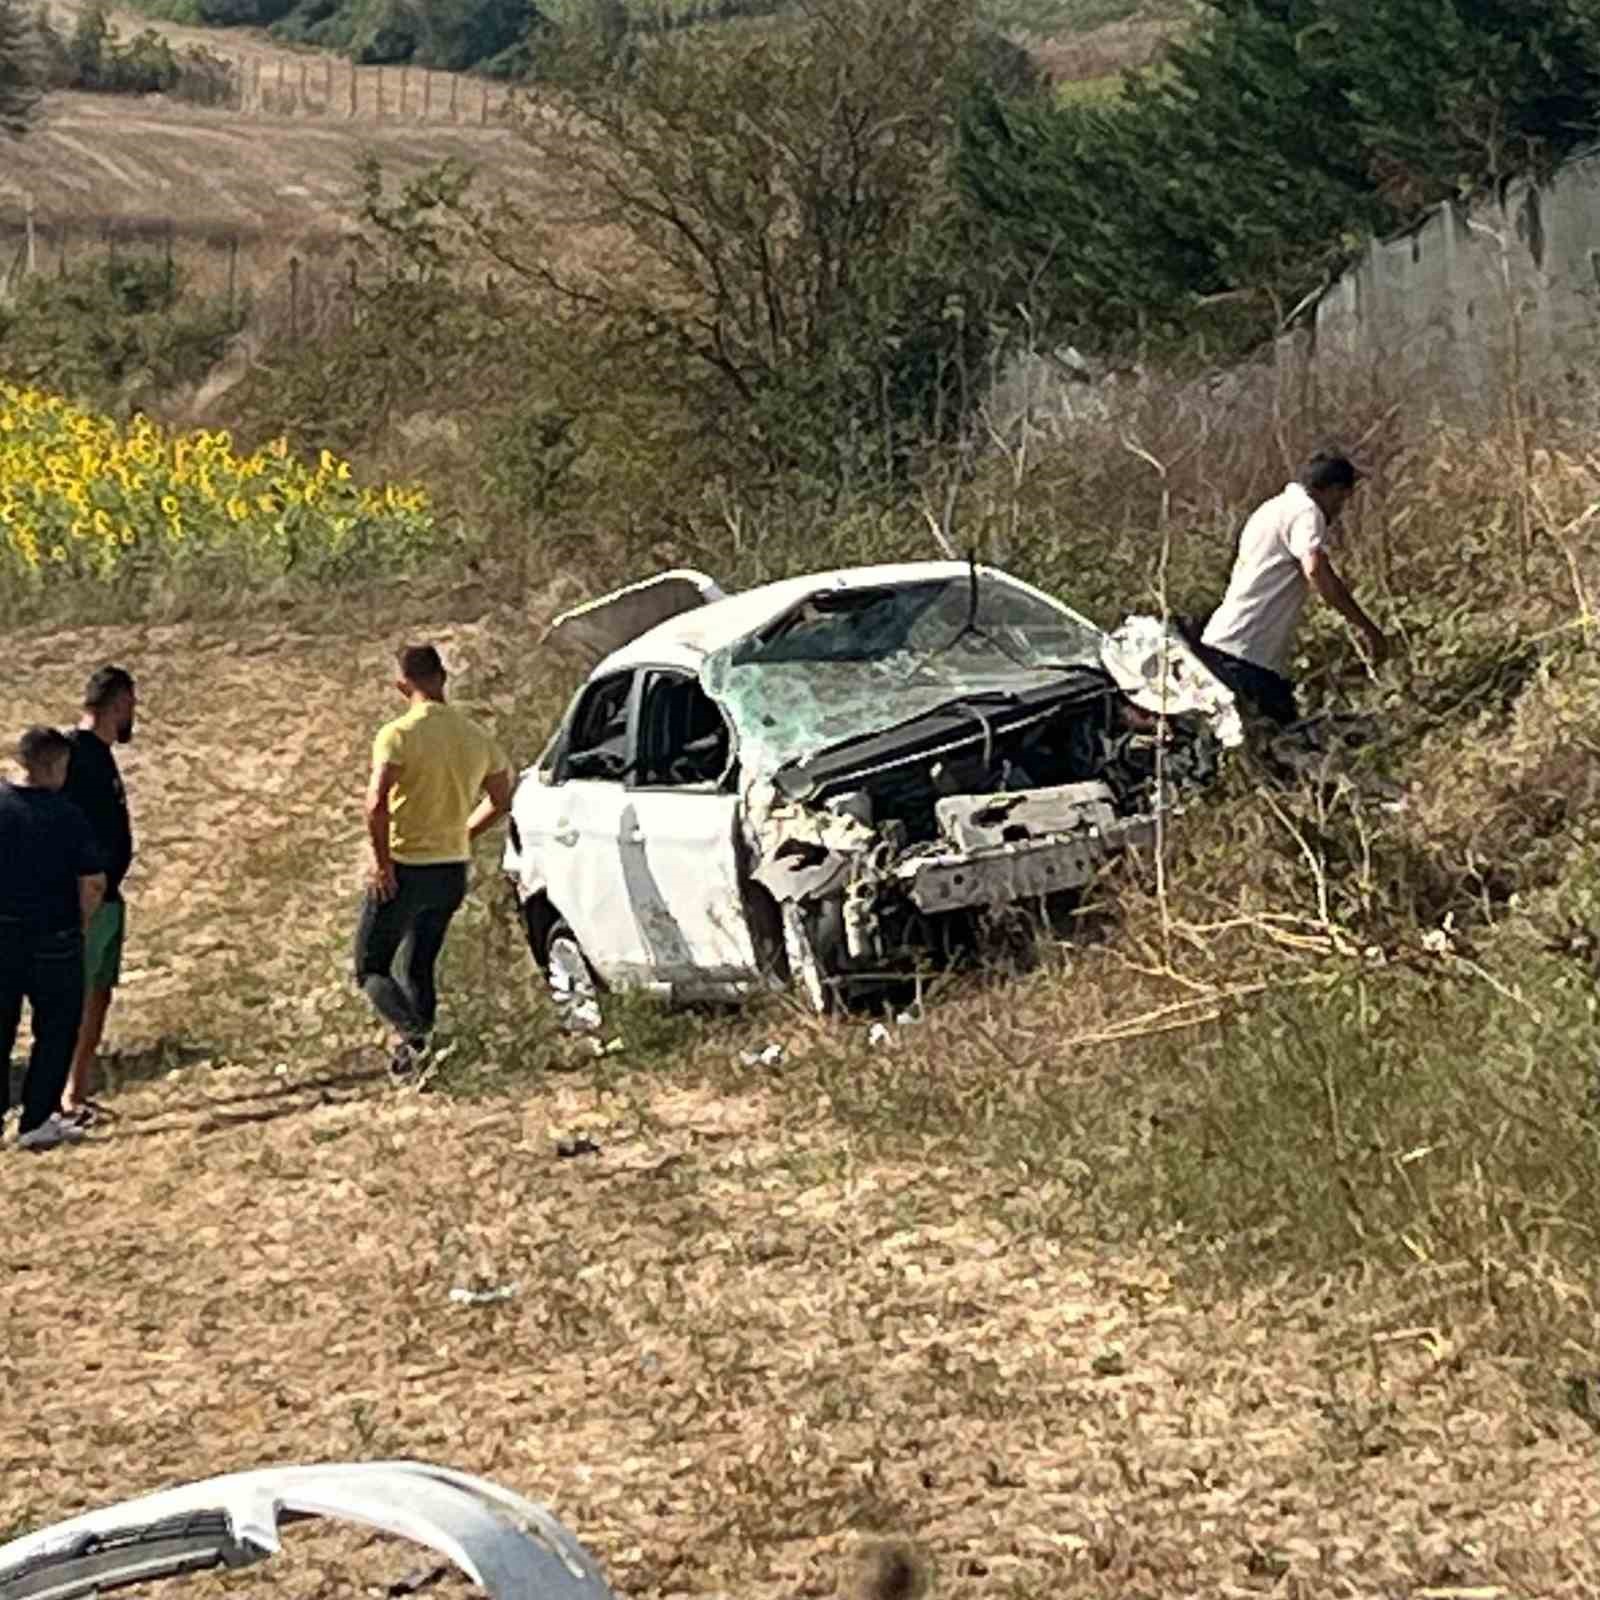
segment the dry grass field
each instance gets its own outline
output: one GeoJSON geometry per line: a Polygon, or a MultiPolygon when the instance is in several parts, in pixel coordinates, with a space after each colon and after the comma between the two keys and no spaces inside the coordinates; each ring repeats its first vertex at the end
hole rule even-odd
{"type": "Polygon", "coordinates": [[[534,175],[524,145],[504,128],[418,126],[287,117],[258,117],[173,103],[62,93],[51,96],[40,128],[8,152],[6,174],[0,186],[0,227],[6,236],[21,237],[25,193],[32,193],[46,256],[63,233],[76,249],[98,239],[107,228],[164,234],[170,224],[184,244],[233,237],[280,247],[319,237],[335,239],[351,224],[360,191],[358,165],[364,156],[375,155],[394,178],[405,178],[448,158],[482,169],[488,184],[524,185],[534,175]]]}
{"type": "Polygon", "coordinates": [[[1058,30],[1045,35],[1026,37],[1029,50],[1041,67],[1059,84],[1117,82],[1123,72],[1143,68],[1157,59],[1169,41],[1180,35],[1188,24],[1187,18],[1166,7],[1156,7],[1085,29],[1058,30]]]}
{"type": "MultiPolygon", "coordinates": [[[[207,108],[159,97],[125,97],[59,92],[49,96],[40,124],[27,139],[9,146],[0,180],[0,276],[22,246],[27,199],[31,195],[38,231],[38,268],[46,272],[103,249],[107,232],[129,242],[174,240],[175,255],[209,288],[225,274],[215,257],[240,244],[235,268],[240,287],[279,282],[290,254],[329,255],[352,226],[360,197],[359,162],[376,156],[388,177],[400,182],[449,158],[480,171],[486,188],[506,186],[524,193],[539,178],[528,149],[499,120],[508,95],[504,86],[452,74],[358,68],[320,53],[290,51],[251,31],[191,29],[125,12],[112,13],[123,36],[154,26],[178,45],[200,44],[223,52],[243,66],[246,109],[207,108]],[[353,76],[356,114],[350,114],[353,76]]],[[[67,0],[54,6],[58,25],[69,26],[77,8],[67,0]]]]}
{"type": "MultiPolygon", "coordinates": [[[[0,1361],[10,1402],[0,1420],[0,1536],[124,1495],[214,1472],[298,1459],[415,1456],[490,1475],[554,1505],[629,1595],[821,1596],[853,1592],[859,1551],[884,1536],[911,1538],[932,1562],[937,1595],[1577,1597],[1600,1594],[1600,1491],[1592,1431],[1577,1414],[1534,1402],[1520,1370],[1465,1325],[1351,1282],[1235,1289],[1175,1270],[1164,1241],[1109,1237],[1097,1222],[1087,1168],[986,1136],[1004,1080],[1088,1095],[1118,1061],[1102,1024],[1139,1002],[1081,955],[1035,979],[960,985],[921,1022],[872,1045],[865,1020],[819,1025],[778,1000],[743,1018],[621,1009],[614,1056],[554,1040],[486,856],[450,953],[449,1026],[488,1045],[464,1094],[411,1092],[385,1083],[376,1033],[346,984],[344,950],[360,865],[359,787],[367,737],[388,708],[386,645],[409,617],[287,615],[240,624],[90,627],[14,640],[0,727],[68,713],[87,667],[116,658],[140,674],[143,725],[125,760],[138,837],[127,982],[111,1025],[110,1124],[82,1148],[36,1158],[0,1151],[11,1243],[0,1361]],[[515,1284],[510,1301],[463,1310],[451,1287],[515,1284]],[[778,1068],[748,1067],[739,1055],[776,1039],[787,1052],[778,1068]],[[559,1160],[555,1141],[581,1131],[600,1154],[559,1160]]],[[[527,759],[566,680],[534,643],[553,596],[430,628],[459,670],[456,692],[527,759]]],[[[312,1530],[268,1568],[190,1585],[197,1595],[379,1593],[422,1559],[381,1541],[312,1530]]]]}
{"type": "MultiPolygon", "coordinates": [[[[95,228],[105,221],[174,219],[181,233],[263,230],[282,235],[337,231],[349,221],[359,190],[357,162],[370,152],[401,177],[451,157],[508,178],[523,173],[523,146],[505,129],[428,127],[292,118],[262,118],[171,103],[62,92],[51,97],[40,129],[7,152],[6,185],[32,191],[39,220],[48,227],[62,221],[95,228]]],[[[14,196],[0,205],[20,216],[20,200],[14,196]]]]}

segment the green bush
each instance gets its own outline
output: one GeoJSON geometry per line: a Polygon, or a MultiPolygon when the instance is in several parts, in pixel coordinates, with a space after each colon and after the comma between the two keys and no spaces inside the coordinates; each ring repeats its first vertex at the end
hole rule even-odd
{"type": "Polygon", "coordinates": [[[82,266],[57,279],[41,275],[27,280],[15,303],[0,307],[0,367],[14,378],[45,383],[80,403],[120,414],[180,387],[199,382],[224,353],[229,340],[242,328],[248,309],[188,293],[182,274],[161,259],[148,256],[126,256],[82,266]]]}

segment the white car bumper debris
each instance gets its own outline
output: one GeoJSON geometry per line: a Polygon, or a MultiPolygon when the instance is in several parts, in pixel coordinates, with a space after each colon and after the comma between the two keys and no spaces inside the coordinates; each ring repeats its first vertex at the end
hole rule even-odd
{"type": "Polygon", "coordinates": [[[148,1495],[63,1522],[0,1546],[0,1600],[70,1600],[153,1579],[252,1564],[280,1550],[279,1525],[305,1518],[333,1518],[390,1533],[437,1551],[496,1600],[614,1600],[614,1594],[591,1556],[548,1510],[484,1479],[419,1463],[401,1461],[276,1467],[227,1475],[148,1495]]]}

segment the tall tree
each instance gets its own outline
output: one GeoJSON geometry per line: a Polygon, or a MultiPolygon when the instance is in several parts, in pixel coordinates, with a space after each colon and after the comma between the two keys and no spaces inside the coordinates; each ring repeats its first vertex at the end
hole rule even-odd
{"type": "Polygon", "coordinates": [[[41,97],[43,70],[33,20],[21,0],[0,0],[0,135],[19,139],[28,130],[41,97]]]}
{"type": "Polygon", "coordinates": [[[714,394],[713,405],[733,408],[776,460],[811,448],[830,457],[856,428],[871,433],[874,461],[891,459],[897,417],[913,432],[947,422],[987,324],[951,294],[972,274],[952,242],[949,158],[960,99],[973,74],[987,69],[970,0],[803,0],[788,27],[717,36],[682,31],[644,37],[607,27],[598,7],[592,28],[572,31],[544,62],[545,93],[519,126],[548,176],[534,209],[520,217],[501,217],[486,237],[507,265],[573,315],[658,358],[663,382],[714,394]],[[568,219],[582,217],[597,230],[593,253],[574,256],[568,219]],[[801,417],[817,429],[809,446],[802,438],[801,417]]]}

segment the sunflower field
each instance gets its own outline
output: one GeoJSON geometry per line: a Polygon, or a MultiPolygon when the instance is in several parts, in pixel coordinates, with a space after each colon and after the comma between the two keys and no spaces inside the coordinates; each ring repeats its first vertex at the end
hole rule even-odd
{"type": "Polygon", "coordinates": [[[440,545],[444,531],[419,487],[360,485],[349,464],[324,450],[314,465],[294,455],[283,438],[245,456],[225,431],[169,431],[139,414],[125,424],[76,407],[59,396],[0,380],[0,583],[11,589],[76,579],[118,584],[183,564],[213,564],[247,580],[264,580],[298,574],[321,578],[403,572],[440,545]]]}

